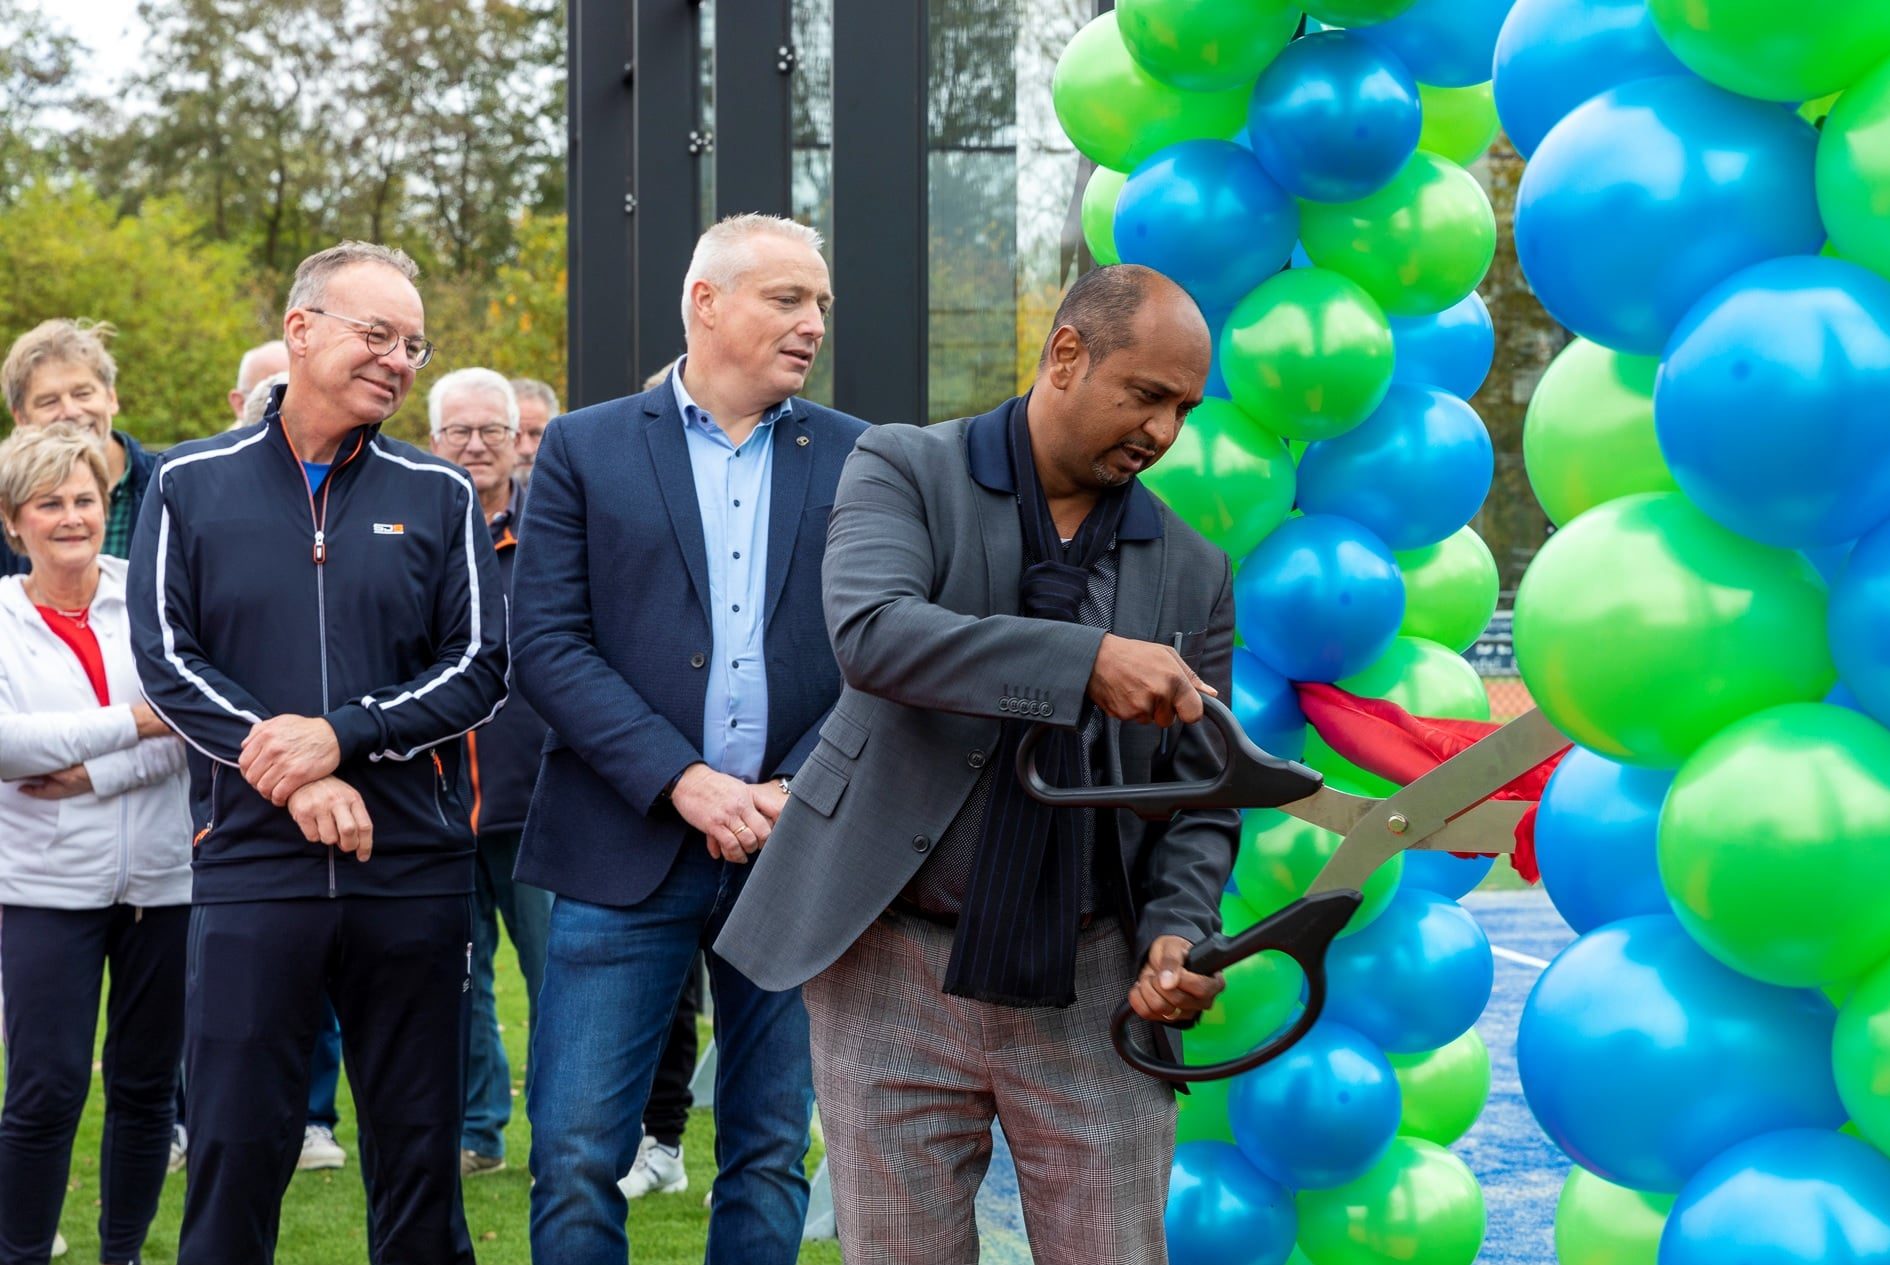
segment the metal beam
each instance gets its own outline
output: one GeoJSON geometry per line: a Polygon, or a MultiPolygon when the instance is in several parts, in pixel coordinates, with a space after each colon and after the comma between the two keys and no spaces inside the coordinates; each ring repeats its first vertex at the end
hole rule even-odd
{"type": "Polygon", "coordinates": [[[834,353],[835,406],[872,421],[924,423],[927,419],[928,232],[927,207],[927,5],[925,0],[834,0],[833,49],[833,271],[837,296],[834,353]]]}
{"type": "Polygon", "coordinates": [[[634,370],[630,390],[684,350],[679,297],[701,221],[697,155],[691,151],[691,132],[699,129],[699,10],[691,0],[632,0],[635,58],[632,90],[633,208],[631,219],[635,258],[633,284],[624,299],[634,313],[634,370]]]}
{"type": "Polygon", "coordinates": [[[632,186],[629,0],[568,0],[567,175],[568,328],[567,407],[576,408],[625,394],[631,385],[631,329],[629,296],[635,291],[631,228],[625,205],[632,186]]]}
{"type": "Polygon", "coordinates": [[[720,0],[715,7],[715,120],[713,150],[717,218],[749,211],[788,216],[791,212],[790,97],[795,58],[791,36],[790,0],[720,0]]]}

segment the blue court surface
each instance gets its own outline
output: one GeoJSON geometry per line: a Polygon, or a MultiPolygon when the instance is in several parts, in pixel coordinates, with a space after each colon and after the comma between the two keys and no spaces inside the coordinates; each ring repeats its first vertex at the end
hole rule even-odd
{"type": "MultiPolygon", "coordinates": [[[[1554,1265],[1552,1214],[1570,1163],[1539,1130],[1523,1098],[1514,1057],[1516,1029],[1525,1000],[1542,966],[1575,937],[1540,890],[1521,892],[1474,893],[1462,901],[1483,926],[1496,952],[1495,983],[1491,1003],[1477,1026],[1492,1055],[1492,1092],[1480,1122],[1453,1148],[1477,1174],[1485,1192],[1489,1229],[1479,1261],[1491,1265],[1554,1265]]],[[[983,1262],[1010,1265],[1030,1260],[1012,1165],[1000,1135],[978,1206],[983,1262]]]]}

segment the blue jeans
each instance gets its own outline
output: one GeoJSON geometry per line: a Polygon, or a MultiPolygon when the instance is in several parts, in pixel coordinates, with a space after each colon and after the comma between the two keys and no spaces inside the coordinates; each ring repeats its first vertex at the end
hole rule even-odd
{"type": "MultiPolygon", "coordinates": [[[[687,840],[664,882],[645,900],[630,909],[598,906],[560,895],[552,909],[538,1025],[532,1032],[528,1110],[532,1125],[531,1243],[534,1261],[548,1265],[624,1265],[629,1256],[626,1198],[616,1184],[634,1162],[645,1103],[692,957],[713,942],[746,877],[748,868],[711,859],[699,839],[687,840]]],[[[716,1177],[705,1259],[708,1265],[792,1265],[798,1255],[808,1196],[804,1166],[813,1100],[807,1017],[797,990],[777,994],[761,990],[711,952],[708,957],[718,1055],[716,1090],[716,1177]]]]}
{"type": "Polygon", "coordinates": [[[332,1005],[324,994],[321,1003],[321,1016],[311,1057],[307,1120],[309,1125],[322,1125],[333,1131],[338,1123],[337,1093],[342,1053],[342,1043],[339,1022],[332,1005]]]}
{"type": "Polygon", "coordinates": [[[502,916],[512,939],[527,993],[529,1026],[535,1026],[536,999],[542,983],[545,945],[552,893],[512,880],[520,839],[519,830],[483,832],[478,838],[474,895],[471,1034],[468,1048],[465,1116],[460,1146],[485,1156],[505,1156],[504,1132],[511,1118],[511,1069],[499,1029],[494,988],[494,965],[499,943],[499,921],[502,916]]]}

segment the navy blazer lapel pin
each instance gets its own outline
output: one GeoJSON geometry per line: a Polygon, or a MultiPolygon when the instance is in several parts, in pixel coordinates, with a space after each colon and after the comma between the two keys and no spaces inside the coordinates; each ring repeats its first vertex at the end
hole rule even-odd
{"type": "Polygon", "coordinates": [[[796,438],[796,446],[805,447],[809,445],[810,441],[809,437],[805,435],[801,435],[796,438]]]}

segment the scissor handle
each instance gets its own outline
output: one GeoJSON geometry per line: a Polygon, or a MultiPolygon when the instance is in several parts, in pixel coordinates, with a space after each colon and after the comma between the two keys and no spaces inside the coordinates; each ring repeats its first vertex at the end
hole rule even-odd
{"type": "Polygon", "coordinates": [[[1031,796],[1050,805],[1126,809],[1147,820],[1166,820],[1185,808],[1264,808],[1290,803],[1316,793],[1323,784],[1323,775],[1304,765],[1274,757],[1256,746],[1244,733],[1230,709],[1217,698],[1203,694],[1204,720],[1217,726],[1227,743],[1227,761],[1213,778],[1139,785],[1068,788],[1054,787],[1045,782],[1036,764],[1037,747],[1053,726],[1038,723],[1025,733],[1017,754],[1017,773],[1031,796]]]}
{"type": "Polygon", "coordinates": [[[1217,934],[1192,948],[1185,962],[1189,970],[1204,974],[1217,972],[1264,951],[1279,951],[1291,957],[1306,975],[1307,995],[1302,1011],[1291,1026],[1241,1057],[1198,1066],[1173,1063],[1145,1051],[1134,1043],[1127,1028],[1134,1012],[1126,1002],[1117,1008],[1111,1024],[1111,1038],[1120,1057],[1135,1069],[1168,1082],[1185,1083],[1227,1079],[1267,1063],[1292,1048],[1321,1017],[1327,994],[1325,959],[1330,945],[1362,903],[1362,893],[1352,889],[1340,889],[1300,898],[1231,938],[1217,934]]]}

